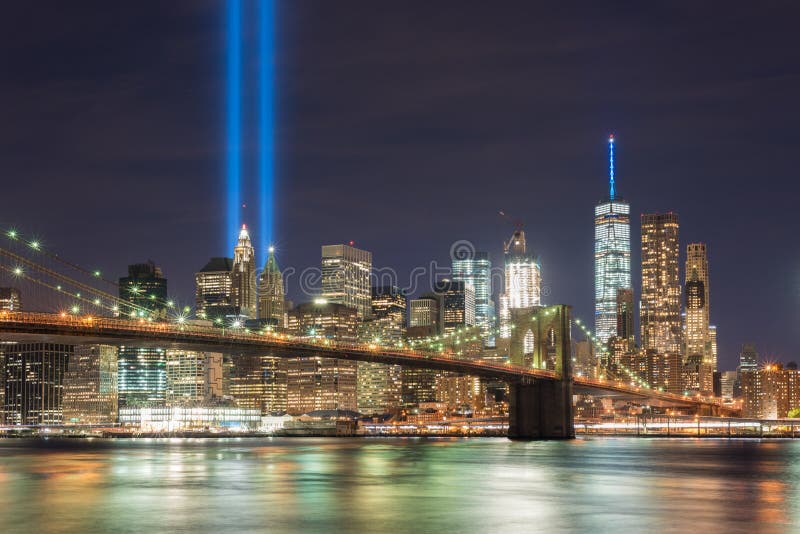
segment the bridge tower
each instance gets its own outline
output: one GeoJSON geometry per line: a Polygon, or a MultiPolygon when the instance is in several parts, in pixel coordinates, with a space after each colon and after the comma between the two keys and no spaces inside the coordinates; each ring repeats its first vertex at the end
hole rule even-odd
{"type": "Polygon", "coordinates": [[[566,304],[513,310],[510,354],[511,364],[555,371],[556,379],[524,379],[510,384],[509,407],[509,437],[513,439],[571,439],[575,437],[573,419],[572,396],[572,366],[570,324],[570,308],[566,304]]]}

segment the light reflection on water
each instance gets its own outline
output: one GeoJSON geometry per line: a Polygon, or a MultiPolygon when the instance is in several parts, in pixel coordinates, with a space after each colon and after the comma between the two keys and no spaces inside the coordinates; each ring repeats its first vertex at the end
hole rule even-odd
{"type": "Polygon", "coordinates": [[[800,530],[800,442],[782,441],[769,442],[726,440],[592,439],[563,442],[513,442],[503,439],[295,439],[58,441],[0,440],[0,532],[186,532],[297,531],[416,532],[682,532],[790,532],[800,530]]]}

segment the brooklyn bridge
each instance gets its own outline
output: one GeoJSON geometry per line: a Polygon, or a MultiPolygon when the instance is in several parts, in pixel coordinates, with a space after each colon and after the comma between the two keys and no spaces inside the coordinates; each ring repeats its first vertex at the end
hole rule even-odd
{"type": "Polygon", "coordinates": [[[132,347],[155,347],[217,352],[233,355],[267,355],[286,358],[309,356],[361,361],[453,372],[505,382],[509,387],[509,437],[524,439],[565,439],[574,437],[573,396],[581,394],[630,400],[653,406],[688,410],[700,415],[733,415],[733,411],[716,398],[675,394],[650,387],[642,382],[621,376],[618,369],[602,369],[601,379],[573,374],[571,342],[571,329],[580,321],[572,317],[570,306],[562,304],[515,310],[508,358],[502,362],[463,354],[447,348],[434,348],[408,344],[354,343],[334,339],[292,335],[267,328],[251,329],[237,325],[222,327],[191,321],[183,311],[157,319],[141,317],[120,318],[120,308],[132,305],[122,301],[106,287],[115,283],[103,278],[100,272],[85,269],[45,250],[37,241],[21,242],[9,231],[9,244],[0,248],[0,267],[5,275],[26,286],[29,299],[40,311],[0,311],[0,339],[7,342],[22,341],[74,344],[99,344],[132,347]],[[534,342],[532,347],[525,333],[531,333],[534,342]]]}

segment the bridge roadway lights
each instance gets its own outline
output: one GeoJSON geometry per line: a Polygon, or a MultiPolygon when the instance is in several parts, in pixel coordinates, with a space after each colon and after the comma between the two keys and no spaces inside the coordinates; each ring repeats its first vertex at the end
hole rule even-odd
{"type": "Polygon", "coordinates": [[[510,384],[509,405],[509,423],[508,438],[516,440],[551,439],[575,439],[575,433],[573,419],[572,390],[572,379],[564,380],[538,380],[528,383],[520,382],[510,384]]]}

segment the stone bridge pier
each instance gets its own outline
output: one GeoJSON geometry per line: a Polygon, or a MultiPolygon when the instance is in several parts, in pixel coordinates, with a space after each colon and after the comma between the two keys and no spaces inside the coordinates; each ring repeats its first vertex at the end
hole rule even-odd
{"type": "Polygon", "coordinates": [[[510,341],[509,352],[511,363],[556,371],[560,378],[523,380],[509,384],[509,439],[571,439],[575,437],[573,418],[573,397],[572,362],[570,332],[570,307],[566,305],[551,306],[512,310],[512,322],[515,326],[510,341]]]}

